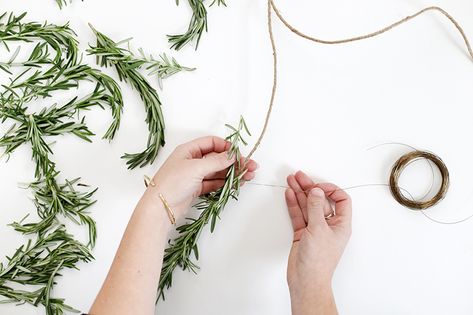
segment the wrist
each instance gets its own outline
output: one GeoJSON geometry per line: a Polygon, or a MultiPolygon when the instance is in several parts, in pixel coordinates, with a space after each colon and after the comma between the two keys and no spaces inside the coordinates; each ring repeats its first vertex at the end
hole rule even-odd
{"type": "Polygon", "coordinates": [[[157,227],[164,231],[168,232],[173,228],[172,220],[164,204],[160,198],[158,192],[147,189],[140,201],[139,206],[135,211],[148,218],[150,221],[155,223],[157,227]]]}
{"type": "Polygon", "coordinates": [[[291,300],[297,300],[298,302],[305,301],[311,301],[320,299],[328,295],[331,295],[332,290],[332,286],[331,281],[304,281],[301,283],[289,283],[289,291],[291,296],[291,300]]]}
{"type": "Polygon", "coordinates": [[[326,314],[325,310],[335,308],[331,283],[327,283],[325,284],[320,284],[312,286],[300,287],[296,287],[290,288],[291,305],[292,313],[293,315],[326,314]]]}
{"type": "Polygon", "coordinates": [[[316,272],[308,270],[307,269],[303,270],[301,268],[295,271],[288,271],[288,275],[287,279],[289,290],[295,292],[323,292],[327,290],[331,290],[332,286],[332,273],[326,272],[316,272]]]}
{"type": "Polygon", "coordinates": [[[155,185],[147,187],[149,188],[147,189],[155,194],[159,197],[161,195],[165,200],[169,207],[178,214],[183,211],[182,206],[182,189],[183,189],[182,185],[177,184],[171,180],[166,177],[159,176],[159,171],[153,178],[152,183],[155,185]]]}

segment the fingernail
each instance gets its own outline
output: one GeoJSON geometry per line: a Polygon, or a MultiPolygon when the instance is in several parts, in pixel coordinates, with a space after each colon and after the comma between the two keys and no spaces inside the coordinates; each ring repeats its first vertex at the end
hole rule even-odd
{"type": "Polygon", "coordinates": [[[311,195],[318,197],[324,197],[325,195],[324,191],[322,189],[315,187],[317,188],[313,188],[310,192],[311,195]]]}

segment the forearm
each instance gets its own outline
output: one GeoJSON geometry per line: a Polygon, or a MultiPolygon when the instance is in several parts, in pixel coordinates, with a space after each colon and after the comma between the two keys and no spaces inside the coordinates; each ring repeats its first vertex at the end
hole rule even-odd
{"type": "Polygon", "coordinates": [[[338,313],[335,302],[332,290],[331,285],[320,285],[313,289],[309,290],[305,289],[301,290],[293,289],[291,291],[291,301],[292,315],[337,315],[338,313]]]}
{"type": "Polygon", "coordinates": [[[125,232],[106,280],[90,311],[90,315],[112,314],[116,315],[125,314],[154,314],[154,309],[158,284],[162,263],[164,250],[171,225],[165,209],[155,192],[148,190],[141,199],[133,213],[125,232]]]}

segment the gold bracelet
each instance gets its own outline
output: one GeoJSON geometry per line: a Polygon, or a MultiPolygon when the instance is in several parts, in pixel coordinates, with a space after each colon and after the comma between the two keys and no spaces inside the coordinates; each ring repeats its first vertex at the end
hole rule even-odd
{"type": "MultiPolygon", "coordinates": [[[[164,196],[160,193],[158,195],[160,199],[163,204],[166,211],[170,220],[171,224],[175,225],[176,223],[175,215],[164,196]]],[[[146,175],[144,175],[144,182],[147,189],[149,186],[154,187],[156,187],[155,181],[146,175]]]]}
{"type": "Polygon", "coordinates": [[[176,224],[176,220],[173,212],[171,208],[168,203],[164,197],[161,193],[159,193],[159,197],[161,200],[168,214],[168,216],[171,222],[171,224],[175,225],[176,224]]]}

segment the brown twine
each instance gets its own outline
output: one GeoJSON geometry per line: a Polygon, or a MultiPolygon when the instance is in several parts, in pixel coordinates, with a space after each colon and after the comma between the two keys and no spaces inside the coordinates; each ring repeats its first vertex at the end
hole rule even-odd
{"type": "Polygon", "coordinates": [[[305,34],[298,30],[289,23],[287,21],[282,15],[276,6],[273,0],[269,0],[270,4],[274,11],[277,16],[285,26],[297,35],[308,40],[318,43],[325,44],[341,44],[358,41],[378,36],[395,28],[429,11],[435,11],[439,12],[450,20],[457,29],[461,35],[465,43],[469,53],[473,59],[473,50],[465,33],[463,29],[459,23],[447,12],[441,8],[436,6],[427,7],[419,11],[412,15],[408,16],[385,27],[381,29],[374,32],[362,35],[344,39],[332,40],[326,40],[313,37],[305,34]]]}
{"type": "Polygon", "coordinates": [[[332,40],[326,40],[313,37],[306,34],[298,30],[285,19],[276,6],[273,0],[268,0],[267,5],[267,24],[269,36],[273,54],[273,85],[269,104],[264,123],[263,128],[254,146],[247,157],[247,161],[251,158],[260,145],[265,135],[274,105],[275,96],[277,91],[278,73],[278,65],[277,50],[272,25],[272,10],[273,10],[281,22],[292,32],[301,37],[314,42],[322,44],[341,44],[358,41],[375,37],[391,30],[396,27],[401,25],[429,11],[436,11],[441,13],[451,21],[461,35],[464,41],[470,57],[473,59],[473,50],[464,30],[458,22],[448,13],[440,7],[433,6],[425,8],[412,15],[406,17],[383,28],[374,32],[363,35],[353,37],[344,39],[332,40]]]}
{"type": "MultiPolygon", "coordinates": [[[[473,215],[465,219],[454,222],[444,222],[436,220],[428,216],[423,210],[433,206],[442,200],[445,196],[448,190],[449,184],[449,176],[448,169],[440,158],[429,152],[416,150],[401,157],[394,165],[391,173],[389,185],[385,184],[372,184],[349,187],[348,189],[367,186],[389,186],[394,197],[401,204],[411,209],[419,210],[429,219],[437,223],[444,224],[455,224],[463,222],[473,217],[473,215]],[[442,177],[442,183],[438,192],[432,199],[425,201],[417,201],[413,198],[409,199],[400,191],[406,191],[398,186],[398,181],[400,176],[407,165],[417,159],[425,159],[435,164],[438,168],[442,177]]],[[[277,91],[278,75],[278,64],[277,49],[274,37],[272,21],[272,12],[273,10],[281,22],[293,33],[305,39],[322,44],[341,44],[363,40],[375,37],[387,32],[429,11],[437,11],[443,15],[454,25],[461,35],[471,58],[473,59],[473,49],[461,25],[448,13],[440,7],[433,6],[425,8],[412,15],[406,17],[374,32],[344,39],[332,40],[326,40],[313,37],[306,34],[300,31],[290,24],[283,16],[276,6],[273,0],[268,0],[267,5],[267,24],[269,37],[273,54],[273,85],[269,104],[262,130],[254,146],[248,155],[245,164],[247,163],[259,147],[266,133],[269,123],[274,105],[275,96],[277,91]]],[[[275,185],[263,185],[264,186],[286,187],[275,185]]]]}

